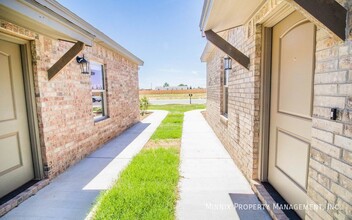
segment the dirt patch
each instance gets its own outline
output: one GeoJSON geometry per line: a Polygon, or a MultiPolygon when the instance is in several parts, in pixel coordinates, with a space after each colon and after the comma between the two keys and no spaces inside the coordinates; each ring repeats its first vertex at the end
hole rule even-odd
{"type": "Polygon", "coordinates": [[[149,140],[145,146],[144,147],[145,149],[149,149],[162,148],[177,148],[179,149],[181,145],[181,140],[179,139],[167,139],[163,140],[149,140]]]}
{"type": "Polygon", "coordinates": [[[154,112],[148,112],[148,111],[143,114],[145,115],[140,114],[140,121],[144,119],[153,113],[154,112]]]}

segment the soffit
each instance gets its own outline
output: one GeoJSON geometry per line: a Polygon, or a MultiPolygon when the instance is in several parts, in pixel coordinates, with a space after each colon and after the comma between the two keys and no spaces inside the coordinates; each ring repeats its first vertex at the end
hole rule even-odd
{"type": "Polygon", "coordinates": [[[262,5],[266,0],[251,0],[247,1],[239,0],[205,0],[204,2],[202,14],[200,24],[200,28],[202,32],[210,29],[217,33],[218,32],[239,26],[245,24],[249,19],[262,5]]]}

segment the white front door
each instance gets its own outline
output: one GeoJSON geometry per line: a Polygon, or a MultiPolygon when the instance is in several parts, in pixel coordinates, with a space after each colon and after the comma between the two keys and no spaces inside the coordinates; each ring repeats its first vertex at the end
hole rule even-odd
{"type": "MultiPolygon", "coordinates": [[[[309,22],[299,13],[295,12],[283,20],[273,27],[272,52],[271,100],[270,121],[269,165],[268,176],[268,180],[272,185],[283,197],[289,204],[306,204],[306,197],[308,166],[311,138],[312,116],[313,81],[314,63],[315,39],[315,26],[309,22]]],[[[304,217],[304,210],[295,210],[302,217],[304,217]]]]}
{"type": "Polygon", "coordinates": [[[34,178],[29,131],[27,117],[26,104],[24,88],[21,58],[20,45],[2,40],[0,40],[0,198],[34,178]]]}

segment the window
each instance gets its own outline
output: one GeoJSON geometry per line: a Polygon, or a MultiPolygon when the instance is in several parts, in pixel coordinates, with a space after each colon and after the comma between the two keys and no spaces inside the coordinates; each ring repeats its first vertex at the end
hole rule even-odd
{"type": "Polygon", "coordinates": [[[230,69],[224,69],[223,74],[223,83],[222,90],[223,95],[222,104],[222,112],[223,116],[227,117],[228,115],[228,87],[229,73],[230,69]]]}
{"type": "Polygon", "coordinates": [[[107,110],[106,106],[107,106],[106,92],[105,77],[104,68],[102,64],[94,63],[93,62],[90,64],[91,72],[91,78],[92,100],[92,110],[94,115],[94,119],[97,120],[102,119],[107,117],[107,110]]]}
{"type": "Polygon", "coordinates": [[[223,63],[224,67],[223,72],[223,76],[221,77],[223,80],[223,82],[221,86],[222,90],[221,110],[221,114],[225,117],[227,118],[228,116],[228,89],[229,75],[232,68],[232,59],[228,56],[227,56],[223,58],[223,63]]]}

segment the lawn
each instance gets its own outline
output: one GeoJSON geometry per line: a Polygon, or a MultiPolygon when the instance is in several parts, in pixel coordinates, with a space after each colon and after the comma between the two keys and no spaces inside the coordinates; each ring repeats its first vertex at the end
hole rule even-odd
{"type": "Polygon", "coordinates": [[[142,150],[133,160],[126,169],[122,172],[118,181],[111,189],[101,196],[101,202],[95,215],[95,219],[124,219],[128,220],[133,219],[174,219],[174,208],[177,198],[176,190],[179,177],[178,169],[179,163],[179,153],[177,149],[167,149],[160,148],[154,149],[142,150]]]}
{"type": "Polygon", "coordinates": [[[156,141],[154,140],[175,139],[180,139],[182,135],[182,128],[183,122],[184,112],[196,109],[201,109],[205,108],[205,105],[200,104],[188,105],[179,105],[174,104],[170,105],[153,105],[148,108],[151,110],[165,110],[169,111],[169,113],[154,133],[150,139],[156,141]]]}
{"type": "Polygon", "coordinates": [[[94,215],[94,219],[161,219],[175,219],[175,209],[177,198],[177,186],[179,179],[179,152],[184,112],[192,110],[205,108],[205,105],[164,105],[162,106],[152,106],[148,109],[168,110],[169,113],[157,129],[150,140],[139,154],[135,156],[125,170],[121,173],[119,178],[112,188],[101,194],[97,202],[97,207],[94,215]],[[163,145],[170,140],[172,140],[172,145],[167,147],[163,145]]]}

